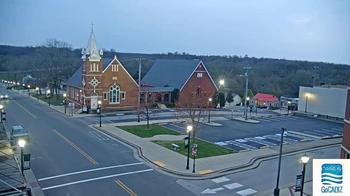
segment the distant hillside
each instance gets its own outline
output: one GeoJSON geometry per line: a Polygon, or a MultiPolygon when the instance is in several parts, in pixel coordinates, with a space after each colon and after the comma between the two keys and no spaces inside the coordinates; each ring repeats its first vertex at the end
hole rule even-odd
{"type": "MultiPolygon", "coordinates": [[[[252,67],[249,76],[249,86],[254,93],[261,92],[274,94],[277,96],[298,96],[298,90],[299,86],[311,86],[313,81],[313,75],[315,75],[317,84],[347,84],[349,76],[350,66],[346,65],[317,62],[299,61],[280,59],[261,58],[232,56],[201,56],[178,53],[156,54],[116,53],[112,51],[104,51],[104,57],[108,57],[113,58],[115,54],[128,70],[133,77],[137,78],[138,63],[137,58],[141,57],[143,66],[143,76],[149,69],[157,58],[170,59],[201,59],[205,64],[216,82],[221,78],[225,78],[225,90],[231,90],[239,94],[243,93],[244,77],[239,76],[244,72],[243,67],[248,66],[252,67]],[[315,72],[314,67],[318,68],[315,72]]],[[[81,49],[45,47],[28,47],[0,46],[0,78],[9,78],[18,80],[26,74],[30,74],[34,77],[42,79],[41,85],[56,85],[65,80],[81,65],[80,53],[81,49]]]]}

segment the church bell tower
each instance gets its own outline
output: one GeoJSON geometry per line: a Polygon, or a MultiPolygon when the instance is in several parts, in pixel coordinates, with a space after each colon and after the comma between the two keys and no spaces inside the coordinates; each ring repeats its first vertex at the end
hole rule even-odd
{"type": "Polygon", "coordinates": [[[96,41],[95,35],[92,27],[91,33],[88,42],[87,47],[82,49],[82,59],[83,63],[82,68],[82,80],[81,78],[83,90],[82,95],[83,107],[89,108],[91,110],[96,110],[98,106],[97,102],[102,99],[102,84],[101,86],[103,68],[102,59],[103,53],[102,49],[98,51],[96,41]]]}

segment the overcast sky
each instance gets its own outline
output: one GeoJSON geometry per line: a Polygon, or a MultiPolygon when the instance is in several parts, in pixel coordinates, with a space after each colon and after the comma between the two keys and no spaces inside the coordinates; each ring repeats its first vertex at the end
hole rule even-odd
{"type": "Polygon", "coordinates": [[[86,46],[93,22],[97,41],[98,47],[108,49],[114,48],[117,52],[138,52],[149,53],[184,52],[193,54],[216,55],[247,55],[257,57],[266,57],[329,62],[350,64],[350,0],[344,0],[106,0],[102,1],[94,0],[0,0],[0,44],[25,46],[42,44],[47,38],[55,38],[69,43],[75,48],[86,46]]]}

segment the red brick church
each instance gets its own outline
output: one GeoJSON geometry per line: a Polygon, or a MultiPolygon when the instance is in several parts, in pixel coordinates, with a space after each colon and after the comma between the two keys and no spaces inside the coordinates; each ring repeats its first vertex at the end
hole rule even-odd
{"type": "MultiPolygon", "coordinates": [[[[116,56],[112,59],[104,58],[102,50],[98,50],[94,33],[92,29],[87,47],[82,50],[82,64],[67,81],[67,97],[70,102],[74,102],[78,108],[83,108],[83,112],[87,110],[92,111],[96,110],[98,106],[98,101],[102,101],[102,108],[105,110],[125,110],[136,109],[139,105],[139,85],[131,76],[116,56]]],[[[214,97],[217,88],[213,80],[203,62],[199,60],[157,60],[141,81],[140,98],[141,104],[165,103],[175,103],[177,107],[189,107],[189,104],[201,107],[208,107],[208,99],[214,97]]]]}
{"type": "Polygon", "coordinates": [[[124,109],[134,109],[138,104],[138,90],[139,88],[137,83],[131,76],[122,64],[118,60],[115,55],[114,59],[103,58],[103,51],[97,49],[95,35],[92,29],[86,49],[82,49],[82,64],[67,82],[67,97],[70,102],[74,102],[79,107],[91,110],[96,110],[98,106],[98,100],[102,101],[102,108],[107,110],[124,109]]]}

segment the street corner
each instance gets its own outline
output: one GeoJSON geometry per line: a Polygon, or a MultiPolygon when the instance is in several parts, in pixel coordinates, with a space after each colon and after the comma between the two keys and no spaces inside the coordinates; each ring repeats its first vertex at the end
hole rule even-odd
{"type": "Polygon", "coordinates": [[[152,162],[154,163],[154,164],[160,167],[164,168],[165,167],[165,163],[163,161],[159,160],[156,160],[152,162]]]}

